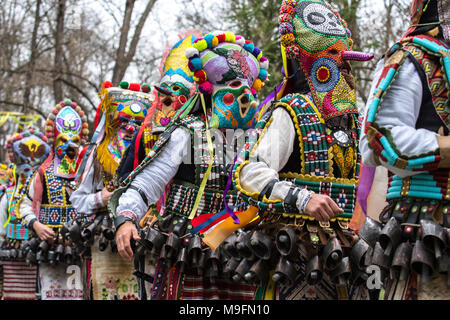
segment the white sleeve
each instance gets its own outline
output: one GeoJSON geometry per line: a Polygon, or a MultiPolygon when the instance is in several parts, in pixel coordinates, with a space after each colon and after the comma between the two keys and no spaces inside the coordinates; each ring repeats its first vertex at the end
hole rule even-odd
{"type": "MultiPolygon", "coordinates": [[[[438,143],[436,138],[437,134],[428,130],[415,128],[419,115],[422,102],[423,88],[421,79],[413,62],[408,59],[406,59],[397,76],[386,93],[379,108],[376,120],[376,124],[390,132],[390,140],[401,154],[408,156],[416,156],[436,151],[439,147],[438,143]]],[[[364,164],[371,166],[377,166],[374,156],[374,152],[370,147],[365,134],[365,123],[364,123],[360,141],[360,150],[364,164]]],[[[393,172],[401,176],[405,176],[422,173],[403,170],[392,166],[384,162],[380,158],[381,164],[393,172]]],[[[385,61],[381,60],[378,65],[374,76],[371,91],[373,93],[383,70],[385,61]]],[[[367,103],[366,118],[368,110],[373,98],[372,96],[367,103]]]]}
{"type": "Polygon", "coordinates": [[[72,193],[70,197],[70,201],[73,206],[78,212],[86,215],[90,215],[94,213],[98,210],[106,206],[102,201],[101,198],[102,181],[99,182],[94,179],[95,174],[93,165],[91,165],[89,170],[87,174],[83,176],[83,180],[77,189],[72,193]],[[100,188],[100,191],[96,191],[100,188]]]}
{"type": "Polygon", "coordinates": [[[27,224],[33,219],[37,218],[37,217],[33,211],[32,206],[32,200],[34,196],[34,185],[36,180],[37,174],[36,174],[30,182],[29,187],[28,194],[25,194],[20,202],[19,208],[19,212],[20,216],[25,222],[27,224]]]}
{"type": "Polygon", "coordinates": [[[117,216],[131,216],[133,220],[138,221],[144,216],[148,209],[148,205],[156,203],[160,198],[163,193],[166,186],[175,175],[179,167],[190,148],[190,132],[181,128],[177,128],[171,135],[170,139],[163,148],[158,157],[140,172],[134,179],[130,185],[140,189],[145,193],[148,203],[145,203],[138,191],[130,188],[120,196],[116,212],[117,216]]]}
{"type": "MultiPolygon", "coordinates": [[[[272,115],[273,119],[259,143],[255,151],[254,155],[258,162],[251,162],[243,167],[240,173],[240,179],[242,187],[248,192],[253,193],[259,193],[266,187],[268,183],[275,179],[279,179],[278,173],[287,163],[293,151],[295,141],[296,133],[291,117],[284,108],[279,107],[273,111],[272,115]]],[[[284,200],[286,197],[292,184],[292,182],[282,181],[276,183],[269,198],[271,200],[284,200]]]]}
{"type": "Polygon", "coordinates": [[[5,193],[4,193],[1,198],[0,201],[0,243],[2,240],[6,235],[6,229],[4,226],[8,218],[8,206],[7,197],[5,193]]]}

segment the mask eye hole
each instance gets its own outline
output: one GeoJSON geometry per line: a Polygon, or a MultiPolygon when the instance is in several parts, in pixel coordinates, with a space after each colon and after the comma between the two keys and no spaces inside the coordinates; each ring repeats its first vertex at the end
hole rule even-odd
{"type": "Polygon", "coordinates": [[[175,92],[180,90],[181,89],[178,85],[174,85],[172,88],[173,91],[175,92]]]}
{"type": "Polygon", "coordinates": [[[235,88],[236,88],[242,85],[242,82],[237,80],[237,81],[232,82],[230,85],[230,87],[235,88]]]}
{"type": "Polygon", "coordinates": [[[228,93],[224,95],[223,100],[224,104],[229,105],[233,104],[235,99],[233,95],[230,93],[228,93]]]}
{"type": "Polygon", "coordinates": [[[318,12],[313,12],[309,14],[307,18],[309,22],[313,25],[319,25],[323,24],[326,20],[325,16],[322,14],[318,12]]]}
{"type": "Polygon", "coordinates": [[[335,56],[339,54],[339,51],[335,49],[332,49],[328,51],[329,54],[335,56]]]}

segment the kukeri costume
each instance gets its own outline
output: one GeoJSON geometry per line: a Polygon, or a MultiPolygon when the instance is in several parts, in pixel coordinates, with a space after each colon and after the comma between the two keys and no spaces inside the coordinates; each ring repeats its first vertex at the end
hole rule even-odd
{"type": "MultiPolygon", "coordinates": [[[[127,220],[137,222],[147,211],[148,205],[157,202],[171,179],[163,216],[157,216],[150,227],[142,232],[142,242],[136,250],[137,257],[146,250],[148,256],[161,257],[157,262],[153,285],[148,295],[149,299],[253,299],[255,287],[241,283],[234,283],[223,276],[224,265],[228,257],[219,250],[213,251],[203,243],[199,233],[204,222],[212,226],[228,218],[233,222],[226,209],[226,205],[232,207],[240,202],[235,192],[225,193],[230,167],[223,161],[228,147],[235,151],[235,141],[226,141],[222,133],[217,131],[213,145],[210,128],[221,129],[249,128],[257,110],[254,94],[260,90],[267,77],[268,61],[252,43],[230,32],[217,32],[195,40],[191,48],[186,51],[190,69],[201,93],[206,95],[197,94],[180,109],[173,119],[173,124],[163,132],[145,159],[114,194],[110,202],[110,209],[117,214],[115,223],[118,227],[127,220]]],[[[241,216],[241,223],[246,224],[245,220],[241,216]]],[[[232,158],[227,164],[232,164],[232,158]]]]}
{"type": "Polygon", "coordinates": [[[38,221],[50,228],[57,234],[52,240],[41,241],[36,237],[29,239],[26,245],[27,249],[27,261],[38,265],[38,284],[41,300],[83,300],[86,296],[83,278],[87,277],[82,262],[81,248],[77,247],[66,231],[62,230],[63,224],[81,217],[69,201],[70,195],[76,188],[76,182],[74,178],[77,172],[81,158],[79,156],[81,145],[86,143],[89,133],[87,120],[83,110],[74,102],[68,99],[56,105],[47,118],[45,129],[45,133],[51,146],[51,153],[34,175],[27,189],[27,194],[20,203],[19,212],[30,230],[34,230],[33,225],[38,221]]]}
{"type": "Polygon", "coordinates": [[[138,299],[137,283],[133,273],[132,265],[122,260],[117,253],[112,222],[107,212],[106,204],[102,200],[101,193],[104,188],[111,193],[115,188],[114,176],[125,151],[129,146],[135,134],[139,129],[147,114],[153,99],[149,93],[150,87],[144,84],[141,92],[141,85],[121,82],[120,87],[115,87],[109,82],[104,82],[100,94],[101,102],[97,114],[98,123],[89,148],[87,152],[79,173],[80,178],[78,189],[71,194],[70,200],[78,212],[91,218],[89,222],[81,223],[74,222],[67,225],[67,229],[74,229],[78,231],[75,236],[78,240],[78,245],[91,250],[91,271],[93,295],[93,300],[138,299]]]}
{"type": "Polygon", "coordinates": [[[364,163],[369,166],[381,165],[389,169],[389,184],[387,194],[388,205],[380,215],[380,223],[368,218],[361,230],[358,257],[366,265],[376,265],[380,268],[387,299],[450,299],[449,284],[450,257],[449,250],[450,209],[448,184],[449,180],[448,144],[449,120],[449,96],[450,54],[449,43],[450,1],[413,1],[411,9],[412,23],[404,38],[390,49],[383,60],[378,64],[372,88],[372,96],[369,100],[361,142],[361,151],[364,163]]]}
{"type": "Polygon", "coordinates": [[[10,160],[13,165],[11,168],[11,178],[0,201],[0,230],[1,246],[0,257],[3,261],[2,262],[4,273],[4,293],[3,298],[6,300],[18,299],[23,300],[37,300],[36,287],[37,270],[36,266],[30,266],[25,262],[26,251],[24,248],[24,242],[30,238],[30,232],[27,226],[27,220],[23,221],[19,208],[19,204],[25,195],[31,176],[48,156],[50,152],[50,147],[47,143],[47,137],[42,133],[33,129],[28,129],[27,131],[21,132],[14,135],[7,141],[7,148],[10,156],[10,160]]]}
{"type": "Polygon", "coordinates": [[[281,7],[279,21],[286,79],[278,96],[279,101],[275,101],[258,123],[250,138],[250,142],[237,160],[233,176],[235,188],[254,206],[258,207],[261,224],[228,239],[223,246],[242,250],[234,258],[246,260],[248,266],[240,271],[241,276],[260,285],[256,299],[359,299],[365,296],[364,288],[359,285],[363,272],[354,267],[349,258],[350,250],[358,235],[348,227],[355,204],[358,181],[360,155],[358,151],[359,124],[354,81],[348,60],[366,61],[374,56],[351,51],[352,41],[345,23],[329,4],[323,1],[286,0],[281,7]],[[312,193],[328,195],[344,212],[327,223],[319,222],[304,212],[312,193]],[[275,271],[269,278],[270,269],[275,271]]]}

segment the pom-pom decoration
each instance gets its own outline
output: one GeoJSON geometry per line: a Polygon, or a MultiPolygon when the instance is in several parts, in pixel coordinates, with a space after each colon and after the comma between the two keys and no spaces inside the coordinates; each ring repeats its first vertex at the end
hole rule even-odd
{"type": "Polygon", "coordinates": [[[204,67],[203,63],[200,57],[201,53],[206,50],[211,50],[224,43],[233,43],[241,47],[254,56],[259,63],[260,70],[258,78],[252,83],[252,92],[254,95],[261,90],[268,77],[268,70],[269,62],[263,55],[261,50],[254,45],[251,41],[247,40],[241,36],[237,35],[229,31],[222,32],[216,31],[197,39],[192,46],[186,50],[186,56],[189,60],[188,67],[194,74],[194,81],[197,83],[198,89],[201,93],[211,94],[213,90],[213,84],[208,79],[207,72],[203,69],[204,67]]]}

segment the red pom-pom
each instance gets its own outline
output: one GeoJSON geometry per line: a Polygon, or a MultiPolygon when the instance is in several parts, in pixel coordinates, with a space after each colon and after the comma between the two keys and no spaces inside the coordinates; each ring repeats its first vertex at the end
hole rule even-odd
{"type": "Polygon", "coordinates": [[[113,85],[111,81],[104,81],[102,85],[105,89],[113,87],[113,85]]]}
{"type": "Polygon", "coordinates": [[[138,92],[141,91],[141,88],[139,84],[137,83],[130,83],[129,86],[128,90],[129,88],[129,90],[138,92]]]}
{"type": "Polygon", "coordinates": [[[194,73],[194,78],[199,84],[204,83],[207,79],[207,78],[206,74],[204,70],[200,70],[194,73]]]}
{"type": "Polygon", "coordinates": [[[219,42],[220,43],[225,42],[226,37],[225,34],[221,34],[216,36],[218,38],[219,42]]]}

